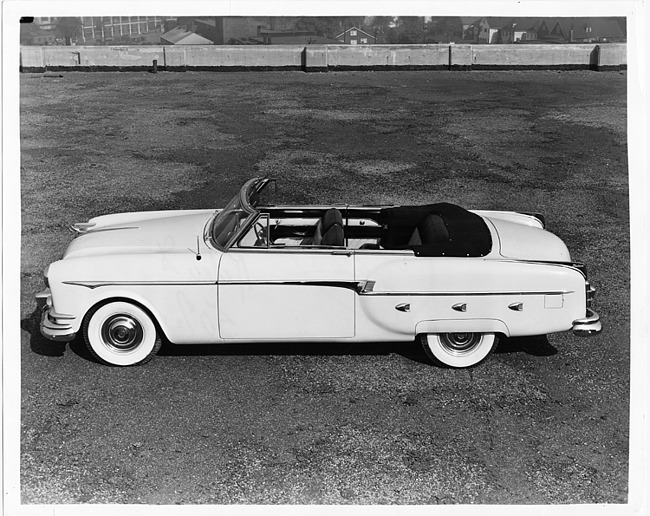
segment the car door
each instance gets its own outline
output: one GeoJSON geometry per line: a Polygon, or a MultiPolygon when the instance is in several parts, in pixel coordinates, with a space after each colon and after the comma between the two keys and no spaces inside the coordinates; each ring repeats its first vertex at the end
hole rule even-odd
{"type": "Polygon", "coordinates": [[[232,246],[221,258],[218,275],[218,312],[221,338],[228,340],[268,340],[273,341],[309,339],[324,340],[335,338],[352,338],[355,334],[355,299],[354,260],[352,252],[342,248],[337,249],[308,247],[264,248],[232,246]]]}

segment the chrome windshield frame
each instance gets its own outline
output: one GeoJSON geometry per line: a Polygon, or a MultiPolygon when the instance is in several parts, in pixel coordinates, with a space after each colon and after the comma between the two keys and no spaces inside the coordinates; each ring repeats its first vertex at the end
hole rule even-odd
{"type": "Polygon", "coordinates": [[[233,208],[222,210],[214,215],[208,226],[207,237],[212,245],[223,252],[228,251],[248,229],[253,222],[257,219],[260,211],[251,205],[251,198],[262,190],[272,179],[266,178],[253,178],[246,182],[242,187],[237,195],[226,205],[233,208]],[[224,245],[218,243],[215,237],[214,232],[215,226],[231,213],[242,210],[246,215],[239,226],[224,245]]]}

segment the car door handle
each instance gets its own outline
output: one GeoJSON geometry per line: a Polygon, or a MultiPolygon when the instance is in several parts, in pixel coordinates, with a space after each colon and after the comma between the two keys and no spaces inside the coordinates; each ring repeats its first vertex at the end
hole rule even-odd
{"type": "Polygon", "coordinates": [[[336,250],[331,252],[332,255],[339,255],[350,256],[352,255],[352,251],[348,250],[336,250]]]}

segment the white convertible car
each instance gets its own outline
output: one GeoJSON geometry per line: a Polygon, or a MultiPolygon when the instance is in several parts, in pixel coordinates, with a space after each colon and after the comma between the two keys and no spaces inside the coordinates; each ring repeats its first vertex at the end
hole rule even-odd
{"type": "Polygon", "coordinates": [[[271,179],[250,179],[224,210],[167,211],[117,214],[97,217],[71,227],[78,233],[61,258],[45,270],[46,289],[35,296],[43,306],[41,333],[50,340],[69,341],[81,332],[91,354],[104,363],[123,366],[145,363],[159,350],[162,336],[174,344],[297,342],[411,342],[418,337],[431,360],[448,367],[470,367],[482,361],[494,349],[497,336],[530,336],[570,330],[577,335],[592,335],[601,332],[600,318],[591,308],[594,293],[582,264],[573,262],[563,241],[545,230],[542,216],[498,211],[471,211],[446,203],[417,206],[263,206],[259,195],[271,179]]]}

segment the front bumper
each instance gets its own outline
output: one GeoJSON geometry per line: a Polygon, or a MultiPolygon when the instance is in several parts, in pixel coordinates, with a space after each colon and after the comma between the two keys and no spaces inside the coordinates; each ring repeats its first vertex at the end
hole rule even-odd
{"type": "Polygon", "coordinates": [[[35,295],[39,307],[42,311],[41,314],[40,331],[43,336],[51,340],[61,342],[67,342],[72,340],[76,337],[76,332],[72,331],[72,324],[76,316],[56,313],[53,309],[50,289],[48,288],[35,295]]]}
{"type": "Polygon", "coordinates": [[[572,329],[573,333],[578,336],[591,336],[599,334],[602,330],[602,326],[599,315],[591,309],[587,308],[585,317],[574,321],[572,329]]]}

